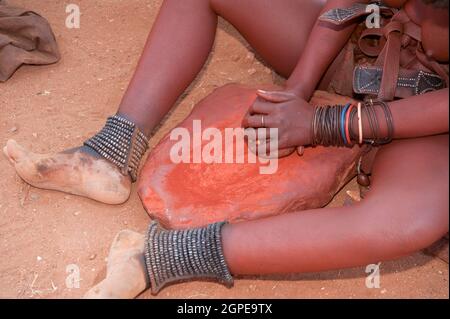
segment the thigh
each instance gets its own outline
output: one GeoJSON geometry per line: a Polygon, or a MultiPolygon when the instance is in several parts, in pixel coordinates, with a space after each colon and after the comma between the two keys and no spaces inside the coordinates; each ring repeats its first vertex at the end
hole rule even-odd
{"type": "Polygon", "coordinates": [[[422,240],[436,240],[448,231],[449,179],[449,168],[448,164],[449,156],[448,134],[437,136],[404,140],[399,140],[381,148],[378,152],[375,159],[372,172],[372,189],[364,200],[372,213],[380,216],[383,222],[387,222],[386,227],[389,227],[389,222],[401,215],[405,230],[411,225],[419,225],[424,231],[422,240]]]}
{"type": "Polygon", "coordinates": [[[210,0],[212,8],[215,12],[233,25],[245,38],[256,51],[278,72],[284,76],[288,77],[293,70],[307,41],[309,35],[318,16],[326,1],[324,0],[281,0],[277,1],[269,0],[210,0]]]}

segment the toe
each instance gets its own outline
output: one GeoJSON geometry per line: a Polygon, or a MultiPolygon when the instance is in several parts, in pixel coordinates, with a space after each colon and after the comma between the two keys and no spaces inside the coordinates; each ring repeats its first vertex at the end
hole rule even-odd
{"type": "Polygon", "coordinates": [[[115,249],[124,250],[140,248],[143,244],[145,235],[129,230],[121,230],[116,236],[113,242],[111,249],[117,250],[115,249]]]}
{"type": "Polygon", "coordinates": [[[27,156],[28,152],[14,140],[10,139],[11,140],[8,140],[5,149],[4,147],[4,151],[10,160],[15,162],[19,161],[23,157],[27,156]]]}
{"type": "Polygon", "coordinates": [[[13,164],[14,164],[14,160],[10,157],[7,150],[7,146],[4,146],[3,148],[3,152],[6,158],[13,164]]]}
{"type": "Polygon", "coordinates": [[[102,282],[97,285],[91,288],[83,297],[83,299],[107,299],[110,297],[108,293],[105,292],[102,286],[103,284],[103,282],[102,282]]]}

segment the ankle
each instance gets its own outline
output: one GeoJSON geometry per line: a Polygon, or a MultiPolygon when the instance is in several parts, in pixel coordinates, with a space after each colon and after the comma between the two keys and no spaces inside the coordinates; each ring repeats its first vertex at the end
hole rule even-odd
{"type": "Polygon", "coordinates": [[[103,157],[97,152],[93,149],[85,145],[83,145],[77,149],[83,153],[85,153],[93,157],[99,159],[103,157]]]}
{"type": "Polygon", "coordinates": [[[108,118],[104,128],[98,133],[83,143],[85,147],[90,148],[101,156],[117,166],[123,175],[129,175],[134,183],[137,179],[137,173],[139,166],[140,160],[148,148],[148,141],[146,136],[138,127],[135,123],[118,115],[116,115],[108,118]]]}

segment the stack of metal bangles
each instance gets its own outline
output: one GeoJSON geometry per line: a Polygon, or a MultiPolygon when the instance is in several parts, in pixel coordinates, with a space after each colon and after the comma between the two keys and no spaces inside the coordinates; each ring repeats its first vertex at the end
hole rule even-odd
{"type": "Polygon", "coordinates": [[[349,103],[345,105],[321,106],[316,107],[313,118],[312,131],[313,138],[312,145],[335,146],[346,146],[350,147],[356,144],[360,144],[367,143],[375,146],[389,143],[392,139],[394,132],[393,118],[389,107],[386,102],[369,100],[365,102],[355,104],[349,103]],[[376,107],[380,107],[384,112],[387,130],[387,136],[381,136],[379,123],[376,111],[376,107]],[[363,116],[365,116],[370,127],[371,133],[371,138],[364,138],[363,127],[363,116]],[[352,124],[355,116],[357,116],[358,122],[358,131],[354,132],[352,124]]]}

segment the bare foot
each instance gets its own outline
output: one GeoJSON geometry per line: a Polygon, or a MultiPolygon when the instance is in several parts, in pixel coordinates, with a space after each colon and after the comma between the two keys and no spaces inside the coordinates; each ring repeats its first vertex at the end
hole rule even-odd
{"type": "Polygon", "coordinates": [[[18,175],[24,180],[31,185],[39,188],[55,190],[87,197],[108,204],[119,204],[125,202],[130,195],[131,181],[129,177],[122,175],[117,167],[86,147],[77,148],[69,151],[55,154],[36,154],[28,151],[21,146],[14,140],[9,140],[3,150],[6,156],[14,166],[18,175]]]}
{"type": "Polygon", "coordinates": [[[106,278],[87,292],[84,297],[86,299],[118,299],[133,298],[137,296],[146,289],[148,281],[147,276],[144,258],[144,246],[145,236],[130,230],[123,230],[117,234],[112,244],[108,258],[106,278]]]}

